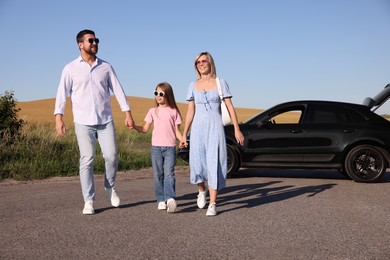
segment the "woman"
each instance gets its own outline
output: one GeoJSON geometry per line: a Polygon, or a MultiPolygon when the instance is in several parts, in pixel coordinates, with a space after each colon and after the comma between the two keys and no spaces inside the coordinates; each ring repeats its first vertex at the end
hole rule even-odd
{"type": "MultiPolygon", "coordinates": [[[[199,192],[197,202],[198,208],[204,208],[206,205],[206,187],[205,182],[208,181],[208,188],[210,195],[210,201],[206,216],[217,216],[216,202],[218,191],[225,187],[226,183],[227,165],[227,156],[225,134],[221,116],[220,99],[217,88],[216,68],[212,56],[207,52],[203,52],[196,56],[194,67],[197,75],[197,82],[190,82],[187,95],[188,107],[182,139],[180,143],[181,148],[188,146],[186,138],[187,132],[192,124],[190,140],[191,144],[190,155],[190,182],[198,185],[199,192]]],[[[222,91],[222,95],[231,116],[237,142],[242,145],[244,141],[244,137],[239,128],[236,112],[232,103],[230,90],[225,80],[219,78],[222,91]]]]}

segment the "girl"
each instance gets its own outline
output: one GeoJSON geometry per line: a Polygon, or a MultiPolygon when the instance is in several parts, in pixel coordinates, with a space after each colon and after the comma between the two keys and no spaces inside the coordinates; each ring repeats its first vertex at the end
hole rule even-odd
{"type": "Polygon", "coordinates": [[[176,103],[171,85],[165,82],[164,82],[157,85],[154,92],[155,98],[155,107],[150,108],[144,120],[145,122],[144,126],[140,126],[134,125],[134,129],[145,134],[149,129],[153,122],[154,128],[152,134],[152,141],[151,156],[154,178],[155,193],[158,204],[158,210],[167,210],[167,212],[175,212],[177,207],[175,199],[176,195],[175,190],[175,182],[176,180],[174,170],[176,159],[176,138],[181,140],[182,136],[179,129],[179,126],[182,122],[181,115],[176,103]]]}

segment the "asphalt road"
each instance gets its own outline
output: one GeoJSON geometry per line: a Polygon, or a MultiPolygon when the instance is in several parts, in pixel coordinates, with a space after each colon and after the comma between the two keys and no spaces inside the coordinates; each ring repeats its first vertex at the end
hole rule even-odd
{"type": "Polygon", "coordinates": [[[121,208],[112,208],[103,188],[101,175],[96,177],[96,215],[82,216],[83,203],[78,178],[57,178],[41,181],[22,182],[0,181],[0,259],[355,259],[390,259],[390,207],[389,203],[390,177],[388,173],[380,184],[361,184],[345,179],[337,171],[267,170],[242,170],[240,177],[228,180],[228,187],[220,194],[217,205],[219,214],[215,217],[205,217],[206,210],[196,208],[196,186],[190,184],[188,167],[177,168],[177,190],[179,213],[158,212],[154,195],[151,169],[128,172],[118,174],[117,189],[121,197],[121,208]]]}

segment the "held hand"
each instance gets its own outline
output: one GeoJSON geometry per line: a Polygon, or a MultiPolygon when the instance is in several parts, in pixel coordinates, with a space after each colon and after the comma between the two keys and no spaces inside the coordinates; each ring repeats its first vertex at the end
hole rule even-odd
{"type": "Polygon", "coordinates": [[[183,148],[188,147],[188,144],[185,136],[184,135],[180,141],[179,148],[183,148]]]}
{"type": "Polygon", "coordinates": [[[130,110],[129,110],[125,112],[126,116],[125,121],[125,126],[130,129],[132,129],[134,126],[134,121],[130,110]]]}
{"type": "Polygon", "coordinates": [[[127,128],[132,129],[134,128],[134,120],[131,118],[126,117],[125,124],[127,128]]]}
{"type": "Polygon", "coordinates": [[[179,147],[180,148],[184,148],[188,147],[188,143],[186,142],[180,142],[179,147]]]}

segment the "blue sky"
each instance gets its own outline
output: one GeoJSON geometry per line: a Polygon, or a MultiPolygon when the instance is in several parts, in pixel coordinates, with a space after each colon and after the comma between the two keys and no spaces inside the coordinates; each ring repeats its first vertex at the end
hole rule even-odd
{"type": "MultiPolygon", "coordinates": [[[[334,100],[361,103],[365,97],[376,95],[390,80],[390,0],[247,0],[240,1],[204,0],[192,1],[178,0],[154,1],[150,0],[82,1],[71,0],[63,1],[39,0],[0,0],[0,92],[13,91],[18,102],[54,98],[63,66],[80,55],[74,38],[81,29],[93,29],[100,40],[98,56],[112,64],[128,96],[152,97],[153,89],[159,82],[166,81],[172,84],[177,102],[184,102],[189,83],[196,78],[193,66],[194,57],[200,52],[209,50],[216,62],[218,76],[227,80],[233,95],[233,102],[236,107],[265,109],[282,102],[301,99],[334,100]]],[[[390,100],[377,112],[390,114],[390,100]]]]}

